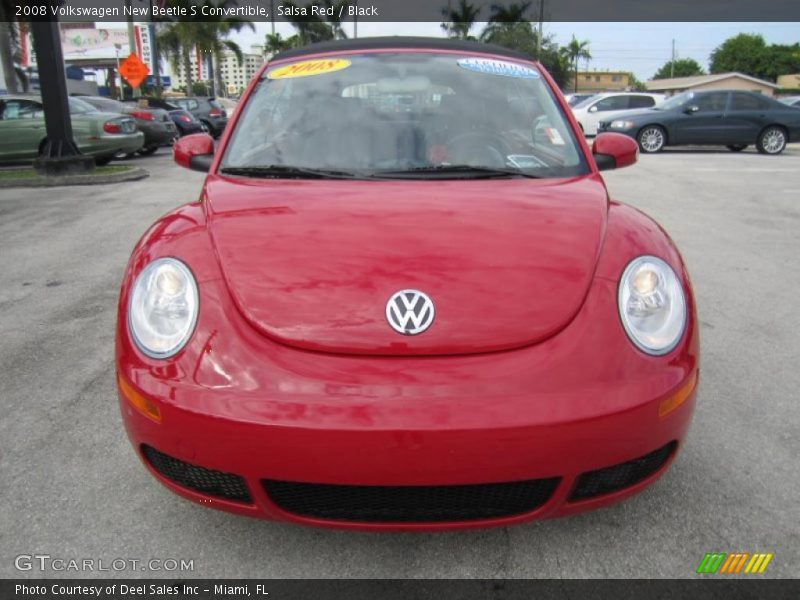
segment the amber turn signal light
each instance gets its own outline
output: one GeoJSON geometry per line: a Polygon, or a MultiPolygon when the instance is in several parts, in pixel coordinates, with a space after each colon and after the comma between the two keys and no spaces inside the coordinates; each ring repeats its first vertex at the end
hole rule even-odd
{"type": "Polygon", "coordinates": [[[698,371],[695,371],[678,390],[660,403],[658,413],[661,419],[676,409],[687,400],[695,389],[698,381],[698,371]]]}
{"type": "Polygon", "coordinates": [[[120,391],[130,403],[134,407],[145,416],[160,424],[162,419],[158,406],[133,388],[121,375],[117,375],[117,380],[120,391]]]}

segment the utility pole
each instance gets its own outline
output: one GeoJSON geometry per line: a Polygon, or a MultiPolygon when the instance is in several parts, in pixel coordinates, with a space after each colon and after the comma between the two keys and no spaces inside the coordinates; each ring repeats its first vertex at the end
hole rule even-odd
{"type": "Polygon", "coordinates": [[[540,0],[539,7],[539,21],[538,25],[537,46],[537,55],[536,57],[537,61],[541,61],[541,54],[543,31],[544,9],[545,0],[540,0]]]}
{"type": "Polygon", "coordinates": [[[150,0],[150,14],[149,33],[152,62],[156,96],[162,96],[162,87],[160,67],[160,57],[157,44],[156,35],[156,25],[153,16],[153,9],[154,0],[150,0]]]}
{"type": "Polygon", "coordinates": [[[357,0],[354,0],[354,4],[356,9],[354,15],[354,38],[357,38],[358,36],[357,30],[358,20],[357,0]]]}
{"type": "Polygon", "coordinates": [[[274,0],[270,0],[270,6],[271,28],[271,33],[274,37],[275,33],[275,21],[274,4],[274,0]]]}
{"type": "Polygon", "coordinates": [[[670,78],[674,77],[674,69],[676,57],[675,43],[675,39],[673,37],[672,42],[672,47],[670,67],[670,78]]]}
{"type": "Polygon", "coordinates": [[[60,29],[57,21],[48,22],[45,16],[31,19],[31,25],[40,83],[46,131],[46,142],[40,147],[38,157],[33,163],[34,169],[39,173],[51,175],[60,175],[90,170],[95,166],[93,157],[81,154],[74,141],[69,109],[64,60],[62,51],[60,29]]]}
{"type": "MultiPolygon", "coordinates": [[[[127,26],[130,54],[136,54],[135,32],[134,31],[133,17],[131,11],[131,0],[125,0],[125,7],[128,9],[127,26]]],[[[139,88],[132,88],[132,93],[134,98],[139,98],[141,95],[139,88]]]]}

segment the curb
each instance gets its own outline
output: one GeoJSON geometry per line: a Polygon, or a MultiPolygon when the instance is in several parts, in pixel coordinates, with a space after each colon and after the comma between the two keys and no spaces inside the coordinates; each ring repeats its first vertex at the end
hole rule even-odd
{"type": "Polygon", "coordinates": [[[136,167],[124,172],[101,175],[78,175],[54,177],[40,177],[22,178],[14,180],[0,180],[0,189],[17,188],[32,188],[66,186],[87,185],[100,185],[139,180],[149,177],[149,171],[136,167]]]}

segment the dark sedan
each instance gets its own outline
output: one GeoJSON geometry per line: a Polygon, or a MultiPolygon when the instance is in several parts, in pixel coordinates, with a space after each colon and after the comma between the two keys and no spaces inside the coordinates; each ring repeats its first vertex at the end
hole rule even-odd
{"type": "Polygon", "coordinates": [[[207,132],[206,126],[190,112],[180,107],[166,99],[154,97],[142,97],[137,102],[145,102],[149,108],[157,108],[166,110],[177,129],[180,136],[190,135],[191,134],[207,132]]]}
{"type": "Polygon", "coordinates": [[[701,92],[685,92],[673,97],[655,108],[620,114],[612,120],[599,123],[598,131],[610,131],[626,134],[636,139],[642,152],[653,153],[662,150],[665,146],[682,145],[725,145],[732,151],[741,151],[751,144],[755,144],[759,152],[766,154],[780,154],[785,148],[787,143],[800,141],[800,111],[757,93],[741,91],[705,91],[701,92]]]}

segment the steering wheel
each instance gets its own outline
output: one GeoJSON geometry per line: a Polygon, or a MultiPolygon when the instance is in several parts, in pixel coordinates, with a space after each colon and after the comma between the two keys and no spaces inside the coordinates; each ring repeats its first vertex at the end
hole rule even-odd
{"type": "Polygon", "coordinates": [[[506,160],[507,150],[505,142],[495,133],[475,131],[460,134],[450,139],[446,144],[449,162],[456,164],[468,164],[502,168],[506,166],[506,160]]]}

